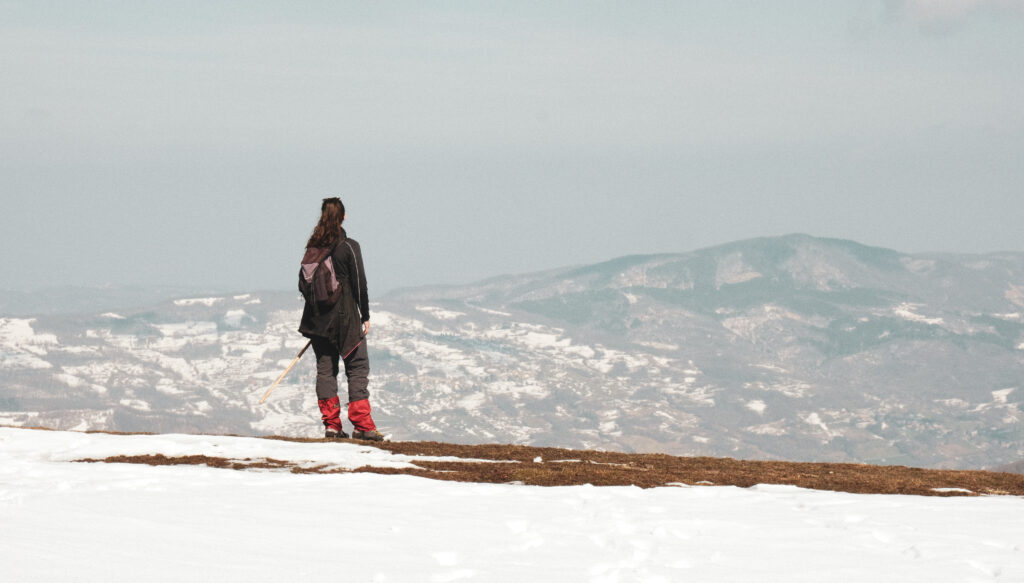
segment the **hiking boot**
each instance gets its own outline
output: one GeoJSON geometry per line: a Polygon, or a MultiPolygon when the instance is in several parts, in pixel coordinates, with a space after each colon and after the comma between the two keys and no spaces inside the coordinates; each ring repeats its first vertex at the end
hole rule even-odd
{"type": "Polygon", "coordinates": [[[385,436],[376,430],[360,431],[362,430],[353,430],[352,438],[356,439],[374,441],[383,441],[385,436]]]}
{"type": "Polygon", "coordinates": [[[350,436],[342,430],[336,430],[331,428],[327,428],[324,435],[325,439],[346,439],[350,436]]]}

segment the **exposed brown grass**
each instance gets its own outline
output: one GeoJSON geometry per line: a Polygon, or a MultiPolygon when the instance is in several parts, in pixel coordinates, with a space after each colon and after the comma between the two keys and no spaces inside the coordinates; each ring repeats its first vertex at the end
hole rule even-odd
{"type": "MultiPolygon", "coordinates": [[[[345,443],[361,443],[396,453],[412,456],[440,456],[460,458],[467,461],[414,461],[415,468],[402,469],[371,467],[343,470],[326,466],[309,467],[275,459],[235,460],[206,456],[167,457],[162,455],[122,456],[77,461],[161,465],[199,464],[217,468],[286,470],[296,473],[339,473],[356,472],[411,475],[447,481],[557,486],[588,484],[599,486],[633,485],[644,488],[683,484],[694,485],[727,485],[747,487],[757,484],[786,484],[812,489],[875,494],[907,494],[935,496],[1024,495],[1024,475],[981,471],[932,470],[899,466],[878,466],[862,464],[806,463],[737,460],[728,458],[680,457],[661,454],[632,454],[506,445],[462,445],[434,442],[389,442],[377,443],[349,441],[345,443]],[[967,491],[935,491],[951,488],[967,491]]],[[[269,437],[273,439],[310,443],[329,442],[322,439],[269,437]]]]}
{"type": "Polygon", "coordinates": [[[123,463],[142,464],[156,466],[181,465],[205,465],[210,467],[239,470],[252,469],[290,469],[295,465],[289,461],[270,458],[263,458],[256,460],[251,458],[239,459],[232,459],[202,455],[176,456],[172,457],[161,454],[130,456],[122,455],[103,458],[87,458],[76,460],[76,462],[93,463],[123,463]]]}

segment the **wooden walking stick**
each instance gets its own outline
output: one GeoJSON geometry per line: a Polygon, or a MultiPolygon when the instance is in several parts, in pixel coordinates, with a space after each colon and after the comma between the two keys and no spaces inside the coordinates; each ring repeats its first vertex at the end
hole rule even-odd
{"type": "Polygon", "coordinates": [[[306,350],[310,347],[312,340],[310,340],[302,349],[291,363],[266,392],[259,402],[261,404],[265,402],[271,393],[284,378],[288,373],[298,362],[306,350]]]}

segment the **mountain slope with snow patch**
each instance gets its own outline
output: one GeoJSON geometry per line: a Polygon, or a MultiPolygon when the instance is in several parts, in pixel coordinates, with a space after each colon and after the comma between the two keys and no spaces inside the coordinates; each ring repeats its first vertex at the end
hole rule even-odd
{"type": "MultiPolygon", "coordinates": [[[[843,241],[797,235],[739,242],[689,253],[623,257],[595,265],[496,278],[470,285],[407,290],[390,294],[372,306],[371,389],[378,422],[397,439],[516,444],[712,456],[972,468],[994,467],[1024,459],[1024,254],[1002,253],[984,255],[904,254],[843,241]]],[[[305,343],[295,332],[302,304],[294,292],[183,297],[141,309],[0,319],[0,423],[66,428],[313,436],[319,431],[310,357],[301,362],[264,406],[257,400],[305,343]]]]}

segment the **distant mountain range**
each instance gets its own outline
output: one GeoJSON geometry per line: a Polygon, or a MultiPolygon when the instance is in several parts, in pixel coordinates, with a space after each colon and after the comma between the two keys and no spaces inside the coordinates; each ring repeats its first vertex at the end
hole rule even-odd
{"type": "Polygon", "coordinates": [[[142,309],[168,299],[201,295],[214,295],[221,292],[211,288],[202,288],[194,286],[127,286],[106,285],[102,286],[71,286],[19,289],[0,289],[0,316],[34,317],[42,315],[87,313],[114,310],[142,309]]]}
{"type": "MultiPolygon", "coordinates": [[[[794,235],[744,241],[688,253],[623,257],[595,265],[495,278],[471,285],[411,289],[388,294],[372,306],[371,385],[379,425],[395,439],[487,442],[766,459],[864,462],[955,468],[985,468],[1024,460],[1024,252],[980,255],[906,254],[845,241],[794,235]]],[[[295,293],[274,292],[177,299],[138,309],[103,308],[103,313],[0,318],[0,423],[86,429],[313,435],[320,431],[312,387],[312,359],[307,357],[263,407],[256,401],[305,342],[295,331],[302,302],[295,293]]]]}
{"type": "Polygon", "coordinates": [[[1024,460],[1005,465],[992,468],[992,470],[1002,472],[1021,474],[1024,474],[1024,460]]]}

